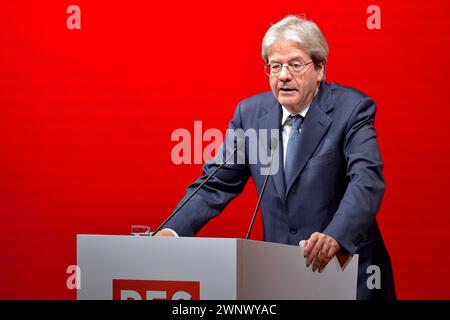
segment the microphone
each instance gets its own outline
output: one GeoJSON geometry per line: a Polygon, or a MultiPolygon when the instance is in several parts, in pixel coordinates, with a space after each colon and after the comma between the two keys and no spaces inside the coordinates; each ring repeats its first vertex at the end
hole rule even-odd
{"type": "Polygon", "coordinates": [[[250,234],[260,205],[262,198],[264,194],[265,190],[269,177],[271,174],[272,166],[276,147],[277,149],[278,140],[272,137],[271,142],[270,148],[272,152],[272,154],[270,164],[269,171],[265,178],[257,203],[256,207],[255,207],[251,222],[245,239],[249,239],[250,234]]]}
{"type": "Polygon", "coordinates": [[[210,174],[207,177],[186,199],[169,215],[166,219],[151,235],[152,236],[156,235],[156,233],[160,231],[167,222],[180,210],[184,207],[187,203],[204,185],[222,168],[229,160],[235,153],[238,149],[238,145],[236,145],[230,154],[223,163],[210,174]]]}

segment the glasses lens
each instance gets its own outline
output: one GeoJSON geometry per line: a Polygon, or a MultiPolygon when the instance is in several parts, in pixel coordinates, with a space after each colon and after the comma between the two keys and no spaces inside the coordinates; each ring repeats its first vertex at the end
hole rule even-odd
{"type": "Polygon", "coordinates": [[[301,71],[302,71],[302,70],[304,66],[304,64],[298,63],[292,63],[294,64],[290,64],[289,67],[290,71],[297,73],[301,71]]]}

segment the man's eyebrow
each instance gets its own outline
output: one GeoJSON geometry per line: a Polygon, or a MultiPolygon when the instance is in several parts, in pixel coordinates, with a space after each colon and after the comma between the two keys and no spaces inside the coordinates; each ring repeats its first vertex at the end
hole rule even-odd
{"type": "Polygon", "coordinates": [[[302,61],[304,60],[303,57],[299,56],[295,56],[293,57],[288,60],[289,62],[296,61],[302,61]]]}
{"type": "MultiPolygon", "coordinates": [[[[299,61],[304,62],[305,60],[304,58],[298,55],[298,56],[291,57],[288,61],[288,63],[292,62],[293,61],[299,61]]],[[[272,60],[269,60],[269,63],[280,63],[280,64],[282,63],[278,61],[280,60],[276,58],[272,60]]]]}

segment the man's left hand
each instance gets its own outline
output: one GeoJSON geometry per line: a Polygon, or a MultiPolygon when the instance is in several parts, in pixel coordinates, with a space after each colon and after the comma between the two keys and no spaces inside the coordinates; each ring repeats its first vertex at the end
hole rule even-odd
{"type": "Polygon", "coordinates": [[[304,255],[306,259],[306,264],[308,268],[313,262],[312,270],[322,272],[323,270],[329,262],[336,254],[339,251],[340,247],[337,241],[332,237],[322,233],[316,232],[311,235],[309,239],[300,241],[300,245],[304,247],[304,255]]]}

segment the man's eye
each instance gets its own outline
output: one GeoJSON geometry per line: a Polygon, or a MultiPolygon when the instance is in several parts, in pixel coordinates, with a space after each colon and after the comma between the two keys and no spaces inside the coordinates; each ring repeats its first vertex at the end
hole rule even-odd
{"type": "Polygon", "coordinates": [[[280,69],[281,67],[281,65],[277,64],[272,65],[270,66],[272,70],[274,70],[275,71],[280,69]]]}
{"type": "Polygon", "coordinates": [[[297,69],[301,68],[303,65],[304,64],[298,63],[292,63],[291,66],[292,68],[297,69]]]}

